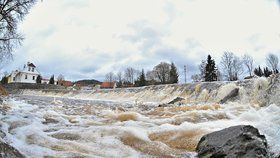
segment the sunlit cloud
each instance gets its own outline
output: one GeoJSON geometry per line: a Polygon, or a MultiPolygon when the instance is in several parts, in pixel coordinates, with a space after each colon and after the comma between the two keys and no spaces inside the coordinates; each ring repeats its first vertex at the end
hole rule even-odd
{"type": "Polygon", "coordinates": [[[66,78],[73,80],[92,78],[103,80],[105,74],[111,71],[116,72],[121,70],[128,66],[132,66],[138,69],[144,68],[146,70],[150,69],[161,61],[175,62],[181,74],[184,65],[188,65],[188,77],[197,71],[197,65],[208,54],[212,54],[218,64],[221,54],[225,51],[231,51],[239,55],[247,53],[255,57],[256,64],[265,64],[263,57],[269,53],[280,53],[279,43],[280,25],[279,0],[214,0],[210,1],[200,0],[152,0],[104,0],[100,1],[96,0],[59,0],[49,0],[38,3],[19,27],[26,37],[24,43],[14,54],[14,61],[4,70],[8,71],[21,67],[26,61],[32,61],[37,65],[41,73],[46,76],[64,74],[66,78]]]}

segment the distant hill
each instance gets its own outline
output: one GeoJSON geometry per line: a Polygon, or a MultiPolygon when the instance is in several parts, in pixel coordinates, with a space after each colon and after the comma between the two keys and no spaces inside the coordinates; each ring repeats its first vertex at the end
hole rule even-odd
{"type": "Polygon", "coordinates": [[[76,84],[80,84],[85,86],[88,85],[95,85],[103,83],[97,80],[91,79],[87,79],[89,80],[80,80],[73,83],[76,84]]]}

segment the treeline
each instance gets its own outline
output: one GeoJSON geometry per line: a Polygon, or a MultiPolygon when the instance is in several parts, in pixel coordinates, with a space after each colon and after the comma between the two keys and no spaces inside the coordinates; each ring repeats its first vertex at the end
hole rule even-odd
{"type": "Polygon", "coordinates": [[[256,68],[254,67],[255,63],[253,57],[249,55],[244,55],[241,57],[236,56],[234,53],[230,52],[224,52],[224,53],[221,58],[221,61],[219,66],[216,65],[214,59],[212,59],[211,55],[208,55],[207,60],[202,60],[200,66],[199,64],[199,69],[200,73],[196,74],[191,77],[194,82],[207,82],[225,80],[230,81],[234,81],[239,80],[242,76],[246,76],[245,79],[253,78],[255,76],[263,77],[268,77],[272,74],[276,74],[279,73],[278,66],[279,62],[279,58],[274,54],[270,54],[265,58],[266,62],[266,67],[262,68],[259,66],[256,68]],[[244,74],[245,71],[248,74],[244,74]]]}
{"type": "Polygon", "coordinates": [[[174,63],[161,62],[153,68],[153,69],[146,72],[145,71],[144,69],[140,70],[130,67],[126,68],[124,71],[120,71],[116,74],[112,72],[107,73],[105,76],[105,81],[108,82],[115,82],[117,83],[117,87],[138,87],[150,85],[165,84],[169,84],[178,83],[179,79],[179,75],[177,69],[177,68],[174,63]]]}
{"type": "MultiPolygon", "coordinates": [[[[243,78],[247,79],[252,78],[255,76],[264,77],[268,77],[272,74],[276,74],[279,73],[279,60],[278,56],[274,54],[270,54],[266,56],[266,66],[262,68],[261,66],[255,67],[256,64],[252,56],[246,54],[240,57],[231,52],[224,52],[220,60],[220,64],[217,64],[210,54],[207,56],[206,60],[202,60],[199,66],[199,73],[191,76],[192,82],[207,82],[227,80],[228,81],[235,81],[243,78]]],[[[149,85],[168,84],[173,84],[179,82],[179,74],[177,68],[174,63],[161,62],[157,65],[151,70],[145,72],[144,69],[140,70],[135,69],[131,67],[126,68],[124,71],[121,71],[116,74],[112,72],[106,74],[105,81],[110,82],[116,82],[118,87],[137,87],[149,85]]]]}

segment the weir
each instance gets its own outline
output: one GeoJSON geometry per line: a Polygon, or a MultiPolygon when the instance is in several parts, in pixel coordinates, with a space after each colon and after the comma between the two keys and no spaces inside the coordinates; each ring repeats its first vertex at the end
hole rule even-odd
{"type": "Polygon", "coordinates": [[[79,99],[105,100],[134,102],[143,103],[168,103],[177,97],[185,99],[180,104],[189,104],[212,103],[223,103],[227,101],[246,103],[258,104],[261,106],[269,105],[274,103],[279,105],[280,101],[278,98],[280,85],[279,76],[273,76],[269,78],[260,78],[240,81],[232,82],[205,82],[199,83],[179,84],[159,85],[142,87],[128,88],[105,89],[91,90],[77,90],[55,89],[28,89],[24,88],[13,93],[15,94],[44,96],[63,97],[79,99]]]}

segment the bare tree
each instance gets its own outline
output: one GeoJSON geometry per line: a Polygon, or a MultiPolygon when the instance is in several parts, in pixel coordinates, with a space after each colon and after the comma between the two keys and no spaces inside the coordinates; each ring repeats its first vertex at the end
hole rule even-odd
{"type": "Polygon", "coordinates": [[[198,82],[205,81],[205,77],[206,67],[206,61],[204,60],[202,60],[198,67],[199,69],[199,74],[195,74],[191,76],[191,77],[193,81],[194,82],[198,82]]]}
{"type": "Polygon", "coordinates": [[[28,12],[32,5],[35,4],[36,0],[0,0],[0,61],[1,63],[8,58],[12,58],[12,54],[13,48],[20,44],[23,39],[22,35],[20,35],[17,31],[17,26],[18,24],[28,12]]]}
{"type": "Polygon", "coordinates": [[[242,74],[243,72],[242,61],[238,58],[240,57],[235,56],[232,52],[224,52],[224,53],[221,60],[221,66],[225,76],[227,80],[232,81],[238,80],[238,76],[242,74]]]}
{"type": "Polygon", "coordinates": [[[274,74],[275,72],[276,74],[278,67],[279,59],[278,58],[275,54],[269,54],[266,58],[267,66],[271,68],[274,74]]]}
{"type": "Polygon", "coordinates": [[[118,72],[116,78],[117,76],[117,86],[120,87],[123,85],[123,76],[121,71],[118,72]]]}
{"type": "Polygon", "coordinates": [[[153,69],[154,73],[155,71],[156,77],[162,84],[166,84],[169,80],[169,76],[170,78],[169,74],[171,65],[170,64],[165,62],[161,62],[160,64],[156,65],[153,69]]]}
{"type": "Polygon", "coordinates": [[[194,82],[200,82],[201,81],[201,77],[200,74],[195,74],[191,76],[191,78],[193,81],[194,82]]]}
{"type": "Polygon", "coordinates": [[[64,76],[61,74],[57,77],[57,81],[60,82],[65,80],[64,76]]]}
{"type": "Polygon", "coordinates": [[[253,61],[254,63],[253,58],[253,57],[249,55],[245,54],[242,58],[242,61],[245,66],[246,67],[248,72],[250,76],[250,78],[253,74],[253,68],[254,70],[253,65],[253,61]]]}
{"type": "Polygon", "coordinates": [[[125,69],[125,75],[124,73],[126,81],[131,83],[134,84],[134,82],[137,77],[136,77],[138,73],[138,70],[135,69],[131,67],[129,67],[125,69]]]}
{"type": "Polygon", "coordinates": [[[112,72],[110,72],[106,74],[105,77],[105,81],[110,82],[114,82],[116,79],[115,74],[112,72]]]}
{"type": "Polygon", "coordinates": [[[146,74],[146,79],[149,81],[156,81],[156,75],[154,71],[147,71],[146,74]]]}

